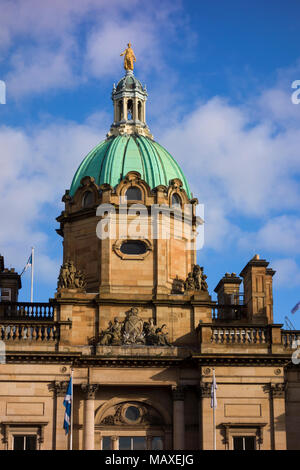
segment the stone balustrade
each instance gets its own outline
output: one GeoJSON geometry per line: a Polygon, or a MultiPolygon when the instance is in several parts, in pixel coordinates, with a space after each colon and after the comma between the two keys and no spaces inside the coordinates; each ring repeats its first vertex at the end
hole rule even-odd
{"type": "Polygon", "coordinates": [[[298,349],[300,346],[300,331],[298,330],[282,330],[281,333],[281,338],[283,347],[287,349],[298,349]]]}
{"type": "Polygon", "coordinates": [[[7,319],[7,318],[14,319],[29,319],[34,321],[45,320],[51,320],[55,319],[56,310],[59,309],[57,305],[53,303],[41,303],[19,302],[0,302],[0,318],[7,319]]]}
{"type": "Polygon", "coordinates": [[[260,326],[248,327],[250,326],[237,326],[233,327],[217,326],[212,326],[211,331],[211,343],[218,344],[243,344],[247,345],[252,344],[267,344],[269,341],[269,333],[268,328],[260,326]]]}
{"type": "Polygon", "coordinates": [[[0,322],[0,340],[7,342],[15,342],[24,341],[31,342],[35,341],[42,342],[51,342],[58,341],[59,339],[60,328],[58,323],[50,322],[39,322],[35,321],[21,322],[16,321],[14,322],[4,321],[0,322]]]}

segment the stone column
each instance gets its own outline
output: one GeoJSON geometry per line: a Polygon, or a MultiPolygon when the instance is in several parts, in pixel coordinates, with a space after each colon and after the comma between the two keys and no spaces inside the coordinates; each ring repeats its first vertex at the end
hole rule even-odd
{"type": "Polygon", "coordinates": [[[128,118],[127,103],[127,98],[125,98],[127,97],[123,98],[123,115],[122,120],[125,120],[127,123],[128,118]]]}
{"type": "Polygon", "coordinates": [[[204,418],[205,406],[207,403],[208,399],[210,399],[211,395],[211,388],[209,383],[205,382],[201,382],[198,389],[198,448],[199,450],[203,450],[205,448],[204,443],[204,435],[205,437],[203,422],[204,424],[205,416],[204,418]]]}
{"type": "Polygon", "coordinates": [[[134,98],[133,101],[133,120],[136,121],[138,120],[138,98],[134,98]]]}
{"type": "Polygon", "coordinates": [[[173,404],[173,450],[184,450],[185,446],[185,432],[184,409],[184,389],[181,385],[172,390],[173,404]]]}
{"type": "Polygon", "coordinates": [[[286,450],[286,423],[285,418],[286,414],[285,405],[285,393],[286,383],[271,383],[264,387],[265,392],[269,392],[270,410],[270,420],[271,442],[271,450],[286,450]]]}
{"type": "Polygon", "coordinates": [[[201,413],[201,417],[199,415],[199,420],[201,419],[201,423],[199,422],[199,426],[201,426],[199,430],[201,434],[201,440],[202,450],[213,450],[213,422],[211,404],[211,382],[201,382],[200,386],[201,390],[201,406],[199,403],[199,409],[200,409],[199,413],[201,413]]]}
{"type": "Polygon", "coordinates": [[[65,409],[63,403],[66,393],[68,385],[68,381],[56,381],[51,388],[52,388],[54,394],[53,407],[53,433],[52,446],[53,450],[68,450],[68,437],[66,437],[65,432],[63,428],[65,409]]]}
{"type": "Polygon", "coordinates": [[[83,450],[94,450],[94,415],[95,403],[94,405],[95,398],[95,394],[99,386],[95,384],[83,384],[81,387],[84,393],[85,393],[84,408],[83,436],[83,450]]]}
{"type": "Polygon", "coordinates": [[[112,450],[118,450],[119,448],[119,437],[114,435],[112,436],[111,437],[111,444],[112,450]]]}
{"type": "Polygon", "coordinates": [[[114,122],[117,122],[118,120],[118,105],[119,101],[114,101],[114,122]]]}

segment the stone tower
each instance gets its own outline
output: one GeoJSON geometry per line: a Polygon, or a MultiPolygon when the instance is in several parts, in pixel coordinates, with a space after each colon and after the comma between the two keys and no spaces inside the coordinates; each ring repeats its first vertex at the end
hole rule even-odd
{"type": "Polygon", "coordinates": [[[204,282],[201,289],[201,280],[193,289],[193,276],[204,277],[203,268],[199,268],[197,275],[195,240],[197,224],[196,210],[197,200],[192,198],[188,183],[180,167],[167,150],[154,140],[146,123],[145,117],[147,91],[130,70],[113,89],[114,120],[106,139],[94,148],[81,163],[73,179],[70,189],[64,194],[65,209],[57,219],[60,223],[59,233],[64,239],[64,262],[73,261],[77,269],[86,274],[86,292],[95,295],[100,306],[99,317],[100,327],[104,328],[117,314],[122,318],[127,310],[136,305],[142,310],[144,319],[152,318],[154,322],[165,323],[171,328],[170,337],[176,341],[188,341],[191,335],[195,338],[195,328],[200,318],[205,321],[208,313],[207,302],[210,298],[204,282]],[[185,284],[189,275],[191,280],[185,290],[185,284]],[[179,298],[184,307],[179,307],[179,298]]]}

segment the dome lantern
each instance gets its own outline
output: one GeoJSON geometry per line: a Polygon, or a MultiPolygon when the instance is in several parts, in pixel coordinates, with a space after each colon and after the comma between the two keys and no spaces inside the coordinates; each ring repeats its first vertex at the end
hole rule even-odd
{"type": "Polygon", "coordinates": [[[118,82],[117,87],[114,84],[112,92],[112,97],[114,108],[114,120],[109,133],[107,135],[108,137],[127,134],[137,134],[154,139],[146,123],[146,107],[147,93],[146,86],[143,87],[140,81],[134,76],[133,69],[133,64],[136,60],[135,56],[130,43],[128,43],[128,47],[121,55],[125,55],[124,62],[124,66],[126,73],[124,77],[118,82]]]}
{"type": "Polygon", "coordinates": [[[146,89],[134,75],[132,70],[127,70],[125,75],[118,83],[116,87],[114,85],[112,92],[112,97],[114,108],[114,119],[107,137],[127,134],[138,134],[146,137],[153,138],[146,123],[146,101],[148,95],[146,89]]]}

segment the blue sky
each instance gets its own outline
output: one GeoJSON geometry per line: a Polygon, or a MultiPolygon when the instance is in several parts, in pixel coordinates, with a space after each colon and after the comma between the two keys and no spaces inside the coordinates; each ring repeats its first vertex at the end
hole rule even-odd
{"type": "MultiPolygon", "coordinates": [[[[0,77],[7,85],[7,104],[0,106],[0,209],[1,213],[0,250],[5,256],[6,264],[22,271],[30,252],[31,244],[36,246],[36,269],[35,300],[40,301],[53,297],[62,253],[61,238],[54,232],[58,225],[55,219],[62,209],[61,197],[69,186],[76,168],[91,148],[104,138],[112,121],[111,88],[123,75],[122,60],[119,55],[131,40],[137,59],[135,74],[148,88],[147,120],[154,137],[169,150],[181,165],[188,178],[194,194],[205,206],[205,246],[198,254],[198,262],[205,267],[211,294],[219,279],[228,271],[239,273],[252,256],[258,252],[277,272],[274,278],[274,303],[275,321],[281,323],[287,314],[300,330],[299,316],[290,314],[290,310],[300,299],[300,151],[300,106],[291,103],[292,82],[300,79],[299,19],[300,5],[297,0],[232,1],[137,1],[125,2],[94,0],[18,0],[0,0],[0,77]]],[[[24,274],[21,300],[29,300],[29,274],[24,274]]]]}

